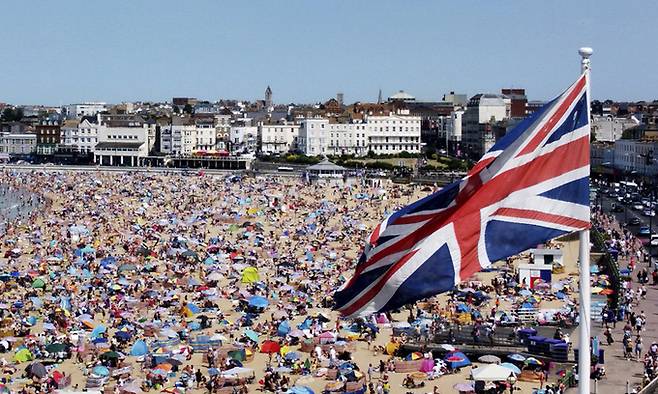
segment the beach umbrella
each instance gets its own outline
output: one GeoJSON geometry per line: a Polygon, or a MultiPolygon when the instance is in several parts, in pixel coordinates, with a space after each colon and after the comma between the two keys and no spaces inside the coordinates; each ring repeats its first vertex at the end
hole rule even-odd
{"type": "Polygon", "coordinates": [[[45,287],[45,283],[43,279],[39,278],[36,278],[32,283],[32,288],[38,289],[38,288],[42,289],[45,287]]]}
{"type": "Polygon", "coordinates": [[[253,307],[260,308],[265,308],[267,307],[269,303],[267,299],[263,297],[259,296],[251,296],[248,300],[248,304],[253,307]]]}
{"type": "Polygon", "coordinates": [[[54,344],[50,344],[45,347],[45,350],[50,353],[57,353],[63,351],[67,348],[67,345],[60,343],[52,343],[54,344]]]}
{"type": "Polygon", "coordinates": [[[249,284],[254,283],[260,280],[260,277],[258,271],[255,267],[246,267],[242,272],[241,278],[241,282],[245,284],[249,284]]]}
{"type": "Polygon", "coordinates": [[[466,382],[462,383],[459,383],[454,385],[453,388],[458,391],[461,392],[470,392],[474,391],[474,386],[469,383],[464,383],[466,382]]]}
{"type": "Polygon", "coordinates": [[[100,355],[100,358],[103,359],[116,359],[120,358],[120,354],[114,351],[108,351],[100,355]]]}
{"type": "Polygon", "coordinates": [[[328,331],[326,331],[319,335],[319,338],[321,343],[328,343],[335,342],[336,338],[336,336],[332,333],[328,331]]]}
{"type": "Polygon", "coordinates": [[[410,361],[418,360],[423,358],[423,356],[421,353],[417,352],[412,352],[405,357],[405,360],[410,361]]]}
{"type": "Polygon", "coordinates": [[[246,330],[244,334],[246,337],[254,342],[258,342],[259,334],[252,330],[248,329],[249,330],[246,330]]]}
{"type": "Polygon", "coordinates": [[[198,255],[194,251],[187,249],[189,250],[186,250],[180,255],[187,258],[197,259],[198,261],[198,255]]]}
{"type": "Polygon", "coordinates": [[[99,325],[95,327],[92,331],[91,336],[93,338],[100,336],[100,334],[104,333],[106,332],[106,328],[104,325],[100,324],[99,325]]]}
{"type": "Polygon", "coordinates": [[[245,349],[239,349],[237,350],[233,350],[228,352],[227,355],[230,359],[241,362],[246,360],[247,355],[245,349]]]}
{"type": "Polygon", "coordinates": [[[45,367],[42,363],[38,362],[37,362],[30,364],[27,368],[28,373],[33,376],[35,376],[40,379],[45,377],[46,375],[47,377],[47,372],[45,367]]]}
{"type": "Polygon", "coordinates": [[[507,356],[507,358],[513,361],[520,362],[522,362],[526,360],[526,357],[520,354],[511,354],[507,356]]]}
{"type": "Polygon", "coordinates": [[[289,352],[285,355],[285,359],[289,361],[295,361],[300,359],[300,357],[298,353],[293,351],[294,352],[289,352]]]}
{"type": "Polygon", "coordinates": [[[533,357],[528,357],[524,362],[525,365],[530,366],[542,366],[544,363],[541,361],[533,357]]]}
{"type": "Polygon", "coordinates": [[[125,331],[116,331],[114,335],[116,338],[120,340],[125,341],[129,340],[132,336],[133,335],[129,332],[125,331]]]}
{"type": "Polygon", "coordinates": [[[278,353],[281,349],[280,345],[277,341],[267,340],[262,343],[260,352],[269,354],[278,353]]]}
{"type": "Polygon", "coordinates": [[[497,364],[501,362],[501,360],[499,357],[492,355],[485,355],[478,358],[478,360],[479,362],[491,364],[497,364]]]}
{"type": "Polygon", "coordinates": [[[505,363],[500,364],[501,367],[507,368],[509,369],[517,375],[521,373],[521,371],[518,367],[513,364],[505,362],[505,363]]]}
{"type": "Polygon", "coordinates": [[[607,288],[603,290],[598,294],[603,295],[611,295],[615,293],[616,292],[612,289],[607,288]]]}
{"type": "Polygon", "coordinates": [[[127,263],[122,265],[118,268],[118,272],[136,271],[137,270],[137,266],[135,264],[131,264],[127,263]]]}
{"type": "Polygon", "coordinates": [[[91,373],[97,376],[104,377],[109,376],[110,372],[108,368],[104,366],[100,365],[94,367],[91,373]]]}

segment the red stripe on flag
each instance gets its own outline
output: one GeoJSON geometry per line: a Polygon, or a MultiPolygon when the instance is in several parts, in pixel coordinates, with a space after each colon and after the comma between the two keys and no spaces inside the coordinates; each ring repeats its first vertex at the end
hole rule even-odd
{"type": "Polygon", "coordinates": [[[581,94],[585,84],[585,76],[583,75],[577,83],[575,87],[555,112],[532,139],[522,150],[516,157],[525,155],[534,151],[554,128],[559,121],[577,97],[581,94]]]}
{"type": "Polygon", "coordinates": [[[482,159],[474,165],[474,166],[468,173],[469,177],[479,172],[493,162],[497,157],[496,155],[495,157],[491,157],[484,159],[482,159]]]}
{"type": "Polygon", "coordinates": [[[578,228],[585,228],[589,227],[589,222],[565,216],[546,213],[529,209],[507,208],[500,208],[493,214],[495,215],[536,220],[558,224],[578,228]]]}

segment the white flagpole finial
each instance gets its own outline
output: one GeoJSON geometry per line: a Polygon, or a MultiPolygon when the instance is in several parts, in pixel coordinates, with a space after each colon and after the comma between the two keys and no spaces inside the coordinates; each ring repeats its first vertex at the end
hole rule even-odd
{"type": "Polygon", "coordinates": [[[589,71],[590,67],[590,61],[589,59],[593,53],[593,49],[590,47],[581,47],[578,51],[578,52],[581,57],[581,71],[584,72],[589,71]]]}

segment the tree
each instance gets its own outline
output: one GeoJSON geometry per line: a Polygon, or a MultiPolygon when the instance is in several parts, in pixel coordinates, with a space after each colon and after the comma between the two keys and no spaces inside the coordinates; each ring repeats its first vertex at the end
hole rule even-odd
{"type": "Polygon", "coordinates": [[[14,121],[20,121],[23,117],[23,109],[21,108],[17,108],[15,109],[10,107],[6,107],[2,112],[1,116],[0,114],[0,119],[3,121],[9,122],[14,121]]]}
{"type": "Polygon", "coordinates": [[[192,106],[188,103],[187,105],[186,103],[183,109],[183,112],[189,114],[193,114],[194,112],[194,110],[192,106]]]}

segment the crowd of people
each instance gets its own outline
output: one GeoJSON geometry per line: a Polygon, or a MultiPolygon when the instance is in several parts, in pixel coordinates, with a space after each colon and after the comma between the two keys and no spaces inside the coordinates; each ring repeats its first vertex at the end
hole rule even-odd
{"type": "MultiPolygon", "coordinates": [[[[370,319],[342,320],[332,308],[332,293],[347,279],[369,231],[385,215],[432,192],[436,188],[357,180],[346,185],[309,183],[303,179],[230,175],[82,172],[6,172],[0,174],[0,192],[18,196],[19,215],[5,217],[0,240],[0,348],[4,387],[14,392],[42,392],[64,387],[95,389],[109,386],[116,392],[166,391],[222,393],[263,391],[281,393],[306,388],[378,393],[401,392],[450,392],[454,387],[467,388],[468,372],[461,369],[471,362],[451,345],[467,342],[483,346],[518,340],[525,324],[517,312],[524,309],[540,311],[530,323],[560,326],[554,338],[569,344],[569,330],[577,320],[577,284],[568,272],[555,276],[552,285],[518,281],[518,259],[511,259],[461,284],[455,291],[414,305],[401,311],[374,316],[370,319]],[[400,354],[397,350],[410,341],[426,345],[439,340],[445,343],[445,358],[423,349],[417,354],[400,354]],[[424,366],[417,374],[402,370],[406,363],[416,360],[424,366]]],[[[597,216],[611,230],[611,247],[617,247],[632,262],[642,258],[637,242],[605,223],[608,217],[597,216]]],[[[633,310],[639,289],[614,314],[641,321],[643,315],[633,310]]],[[[511,358],[512,368],[545,372],[542,362],[511,358]]],[[[509,386],[504,379],[487,390],[495,392],[509,386]]],[[[557,383],[553,393],[564,389],[557,383]]]]}

